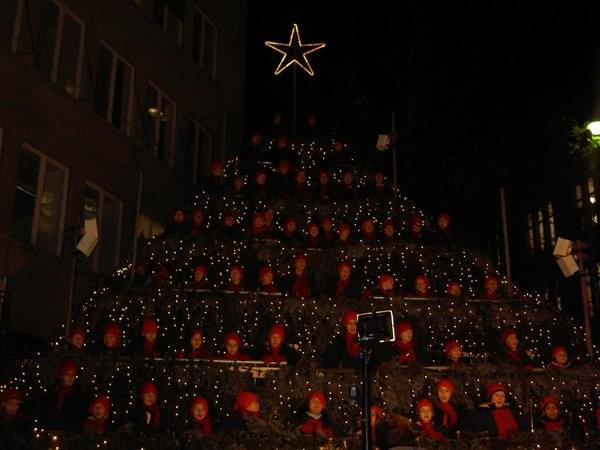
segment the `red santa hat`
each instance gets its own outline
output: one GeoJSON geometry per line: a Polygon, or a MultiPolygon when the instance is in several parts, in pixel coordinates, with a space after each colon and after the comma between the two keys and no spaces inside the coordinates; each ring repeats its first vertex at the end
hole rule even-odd
{"type": "Polygon", "coordinates": [[[388,226],[395,228],[395,223],[393,219],[389,218],[387,219],[385,219],[383,223],[383,229],[384,229],[388,226]]]}
{"type": "Polygon", "coordinates": [[[455,388],[453,383],[450,379],[442,378],[444,379],[440,379],[436,385],[436,390],[438,390],[443,387],[447,388],[451,393],[455,393],[455,388]]]}
{"type": "Polygon", "coordinates": [[[223,167],[223,164],[218,160],[212,160],[209,165],[209,172],[212,174],[215,170],[224,168],[223,167]]]}
{"type": "Polygon", "coordinates": [[[285,326],[281,324],[273,324],[268,333],[268,336],[271,337],[272,335],[276,335],[280,336],[280,337],[283,341],[285,337],[285,326]]]}
{"type": "Polygon", "coordinates": [[[67,360],[60,366],[59,371],[59,375],[62,376],[67,373],[72,372],[75,376],[78,372],[78,368],[76,364],[71,360],[67,360]]]}
{"type": "Polygon", "coordinates": [[[353,310],[346,310],[343,315],[343,316],[342,320],[344,325],[348,324],[351,321],[357,321],[357,312],[353,310]]]}
{"type": "Polygon", "coordinates": [[[236,332],[229,332],[231,333],[227,333],[224,338],[224,342],[225,344],[228,342],[233,340],[233,341],[237,342],[238,346],[241,342],[241,339],[238,333],[236,332]]]}
{"type": "Polygon", "coordinates": [[[155,333],[158,331],[158,327],[156,323],[153,319],[145,319],[142,323],[141,330],[141,334],[144,335],[148,333],[155,333]]]}
{"type": "Polygon", "coordinates": [[[384,284],[391,281],[393,284],[395,281],[392,275],[388,274],[383,274],[379,276],[378,283],[378,285],[381,289],[382,288],[384,284]]]}
{"type": "Polygon", "coordinates": [[[109,398],[105,395],[97,395],[90,404],[89,407],[89,413],[93,415],[94,411],[94,407],[96,404],[100,404],[104,407],[105,411],[105,416],[108,416],[110,409],[110,402],[109,398]]]}
{"type": "Polygon", "coordinates": [[[273,274],[273,269],[269,266],[264,266],[260,269],[259,274],[259,278],[261,279],[266,275],[270,273],[272,276],[273,274]]]}
{"type": "Polygon", "coordinates": [[[491,383],[486,389],[486,394],[487,398],[491,398],[491,396],[495,393],[500,391],[505,392],[506,390],[503,384],[501,383],[491,383]]]}
{"type": "Polygon", "coordinates": [[[423,407],[428,407],[433,410],[433,405],[431,401],[427,399],[419,399],[421,400],[417,401],[416,408],[418,414],[423,407]]]}
{"type": "Polygon", "coordinates": [[[204,274],[206,274],[206,266],[202,264],[201,264],[194,266],[194,275],[201,272],[204,274]]]}
{"type": "Polygon", "coordinates": [[[450,356],[452,350],[457,349],[455,348],[462,349],[462,347],[460,343],[456,340],[449,340],[444,346],[444,351],[446,355],[450,356]]]}
{"type": "Polygon", "coordinates": [[[82,339],[85,339],[86,333],[85,329],[80,325],[75,325],[70,329],[68,340],[70,341],[76,336],[81,336],[82,339]]]}
{"type": "Polygon", "coordinates": [[[548,404],[553,403],[558,407],[559,407],[560,403],[558,399],[555,397],[551,395],[545,395],[540,401],[540,410],[543,411],[548,404]]]}
{"type": "Polygon", "coordinates": [[[342,233],[340,232],[345,231],[351,232],[351,228],[349,224],[345,223],[343,223],[339,225],[338,229],[338,233],[342,233]]]}
{"type": "Polygon", "coordinates": [[[194,328],[191,333],[190,336],[190,338],[195,337],[193,336],[200,335],[202,338],[203,336],[203,331],[199,328],[194,328]]]}
{"type": "Polygon", "coordinates": [[[350,263],[346,262],[340,262],[337,267],[337,273],[339,274],[343,268],[346,268],[350,270],[351,272],[352,268],[352,267],[350,263]]]}
{"type": "Polygon", "coordinates": [[[409,219],[409,223],[411,226],[418,223],[418,224],[422,225],[423,223],[423,217],[419,214],[412,214],[409,219]]]}
{"type": "Polygon", "coordinates": [[[437,218],[438,222],[440,219],[446,219],[449,225],[451,220],[450,215],[448,212],[442,212],[440,213],[439,213],[437,218]]]}
{"type": "Polygon", "coordinates": [[[296,254],[294,257],[294,263],[299,262],[297,261],[302,261],[306,262],[307,260],[307,259],[306,255],[302,254],[296,254]]]}
{"type": "Polygon", "coordinates": [[[244,275],[244,271],[240,265],[235,265],[231,267],[230,272],[230,273],[234,271],[238,271],[239,272],[241,277],[245,276],[244,275]]]}
{"type": "Polygon", "coordinates": [[[247,391],[243,391],[238,393],[235,399],[234,408],[235,411],[239,411],[243,413],[248,411],[248,409],[252,403],[259,401],[257,395],[251,392],[247,391]]]}
{"type": "Polygon", "coordinates": [[[321,404],[323,409],[326,409],[326,398],[323,392],[321,391],[312,391],[308,393],[307,398],[307,403],[311,403],[309,402],[314,398],[318,399],[319,400],[321,404]]]}
{"type": "Polygon", "coordinates": [[[7,389],[3,391],[0,395],[0,403],[5,403],[11,400],[17,400],[18,402],[22,402],[23,400],[23,395],[18,389],[12,388],[7,388],[7,389]]]}
{"type": "Polygon", "coordinates": [[[322,174],[323,175],[327,175],[329,178],[330,174],[329,170],[325,169],[326,168],[321,168],[318,173],[318,178],[320,178],[322,174]]]}
{"type": "Polygon", "coordinates": [[[452,288],[457,288],[461,291],[462,289],[460,283],[455,281],[450,281],[447,285],[447,294],[451,294],[449,293],[454,289],[452,288]]]}
{"type": "Polygon", "coordinates": [[[517,336],[517,332],[515,329],[511,328],[507,328],[503,330],[500,335],[500,340],[502,344],[505,344],[508,337],[513,335],[516,336],[517,336]]]}
{"type": "Polygon", "coordinates": [[[567,353],[568,355],[568,352],[565,346],[560,345],[556,345],[558,346],[553,347],[552,352],[552,357],[553,359],[556,357],[557,353],[562,352],[560,351],[567,353]]]}
{"type": "Polygon", "coordinates": [[[396,325],[396,333],[398,336],[404,332],[405,331],[409,330],[413,331],[413,327],[412,326],[409,322],[405,321],[403,322],[401,322],[396,325]]]}
{"type": "Polygon", "coordinates": [[[149,381],[145,383],[144,384],[140,390],[140,394],[142,397],[146,394],[151,393],[158,395],[158,388],[155,383],[149,381]]]}

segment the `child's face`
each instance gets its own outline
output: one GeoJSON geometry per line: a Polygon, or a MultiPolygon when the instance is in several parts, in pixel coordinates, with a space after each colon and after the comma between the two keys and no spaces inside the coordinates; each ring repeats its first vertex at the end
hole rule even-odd
{"type": "Polygon", "coordinates": [[[253,224],[256,229],[262,229],[264,226],[264,221],[263,217],[259,216],[254,218],[253,224]]]}
{"type": "Polygon", "coordinates": [[[148,407],[153,405],[156,401],[157,397],[157,394],[153,392],[148,392],[143,394],[142,399],[144,405],[148,407]]]}
{"type": "Polygon", "coordinates": [[[506,339],[506,344],[509,350],[513,351],[517,350],[519,345],[519,341],[517,336],[513,334],[510,334],[506,339]]]}
{"type": "Polygon", "coordinates": [[[394,281],[390,279],[385,279],[382,283],[381,288],[382,286],[382,290],[386,291],[390,291],[393,290],[394,286],[394,281]]]}
{"type": "Polygon", "coordinates": [[[204,405],[200,404],[195,404],[193,407],[192,412],[194,419],[198,421],[201,421],[205,419],[207,414],[206,409],[205,411],[204,405]]]}
{"type": "Polygon", "coordinates": [[[73,347],[77,349],[81,349],[83,347],[84,339],[82,335],[80,334],[77,334],[73,335],[70,342],[73,347]]]}
{"type": "Polygon", "coordinates": [[[316,226],[311,226],[309,229],[309,233],[310,237],[317,237],[319,234],[319,230],[317,226],[315,225],[316,226]]]}
{"type": "Polygon", "coordinates": [[[155,331],[146,331],[143,336],[146,341],[151,343],[156,341],[157,336],[157,332],[155,331]]]}
{"type": "Polygon", "coordinates": [[[184,212],[181,210],[177,210],[174,215],[174,221],[177,223],[181,223],[184,221],[185,217],[184,212]]]}
{"type": "Polygon", "coordinates": [[[428,423],[432,420],[433,416],[433,412],[431,407],[427,406],[424,406],[420,408],[419,413],[419,417],[422,422],[427,423],[428,423]]]}
{"type": "Polygon", "coordinates": [[[296,259],[294,263],[295,269],[298,271],[304,271],[304,270],[306,266],[306,260],[301,258],[300,259],[296,259]]]}
{"type": "Polygon", "coordinates": [[[413,337],[413,330],[411,329],[407,329],[400,333],[400,338],[402,342],[406,343],[411,341],[413,337]]]}
{"type": "Polygon", "coordinates": [[[328,183],[329,179],[329,175],[325,172],[321,172],[323,173],[320,173],[318,179],[320,184],[324,185],[328,183]]]}
{"type": "Polygon", "coordinates": [[[287,222],[286,223],[286,231],[289,233],[293,233],[296,229],[297,226],[295,222],[293,221],[289,221],[287,222]]]}
{"type": "Polygon", "coordinates": [[[422,225],[420,221],[415,221],[411,226],[411,230],[413,234],[417,234],[421,232],[422,228],[422,225]]]}
{"type": "Polygon", "coordinates": [[[225,216],[223,221],[225,226],[228,227],[233,227],[235,223],[235,221],[233,217],[228,215],[226,216],[225,216]]]}
{"type": "Polygon", "coordinates": [[[347,228],[342,228],[341,230],[340,228],[339,235],[340,239],[345,241],[346,240],[349,238],[350,232],[347,228]]]}
{"type": "Polygon", "coordinates": [[[415,282],[415,287],[418,293],[427,293],[427,281],[419,278],[415,282]]]}
{"type": "Polygon", "coordinates": [[[238,284],[241,280],[241,274],[239,270],[235,269],[234,269],[230,271],[230,276],[231,280],[234,284],[238,284]]]}
{"type": "Polygon", "coordinates": [[[362,228],[364,232],[369,234],[374,232],[374,225],[372,221],[368,220],[363,223],[363,227],[362,228]]]}
{"type": "Polygon", "coordinates": [[[546,417],[550,420],[554,420],[558,419],[560,412],[560,411],[557,405],[553,402],[552,402],[550,403],[549,403],[545,406],[543,411],[545,416],[546,417]]]}
{"type": "Polygon", "coordinates": [[[337,140],[334,144],[334,150],[337,152],[339,152],[343,150],[344,146],[342,142],[338,141],[337,140]]]}
{"type": "Polygon", "coordinates": [[[497,408],[501,408],[505,405],[506,397],[505,393],[502,391],[498,391],[494,393],[493,393],[491,397],[491,403],[497,408]]]}
{"type": "Polygon", "coordinates": [[[190,339],[190,345],[193,350],[197,350],[201,348],[202,344],[202,335],[199,333],[195,333],[190,339]]]}
{"type": "Polygon", "coordinates": [[[344,185],[349,186],[353,183],[353,175],[351,172],[347,172],[343,174],[343,181],[344,185]]]}
{"type": "Polygon", "coordinates": [[[274,216],[274,212],[272,208],[267,208],[264,212],[265,220],[266,222],[271,223],[273,220],[274,216]]]}
{"type": "Polygon", "coordinates": [[[498,288],[498,281],[492,278],[485,280],[485,290],[490,294],[492,294],[496,292],[498,288]]]}
{"type": "Polygon", "coordinates": [[[349,279],[351,273],[350,268],[346,267],[347,266],[342,266],[339,271],[339,278],[344,281],[348,279],[349,279]]]}
{"type": "Polygon", "coordinates": [[[200,225],[202,224],[203,220],[203,214],[201,211],[197,211],[194,215],[193,220],[195,224],[200,225]]]}
{"type": "Polygon", "coordinates": [[[450,352],[450,359],[454,362],[458,362],[460,359],[462,355],[462,348],[460,347],[454,347],[450,352]]]}
{"type": "Polygon", "coordinates": [[[73,386],[74,383],[76,378],[75,373],[74,371],[68,371],[64,373],[63,373],[61,377],[63,386],[68,387],[73,386]]]}
{"type": "Polygon", "coordinates": [[[459,285],[452,283],[448,288],[448,294],[451,296],[457,297],[461,295],[461,289],[459,285]]]}
{"type": "Polygon", "coordinates": [[[264,185],[266,182],[266,176],[264,173],[260,173],[255,176],[255,178],[256,184],[260,185],[264,185]]]}
{"type": "Polygon", "coordinates": [[[437,219],[437,223],[438,229],[443,230],[447,229],[449,224],[448,221],[448,219],[444,216],[442,216],[437,219]]]}
{"type": "Polygon", "coordinates": [[[103,419],[106,415],[106,409],[103,404],[99,403],[94,403],[93,410],[93,417],[98,420],[103,419]]]}
{"type": "Polygon", "coordinates": [[[233,185],[234,189],[238,191],[241,190],[244,184],[244,182],[242,178],[236,178],[234,181],[233,185]]]}
{"type": "Polygon", "coordinates": [[[276,333],[274,333],[269,336],[269,343],[271,348],[279,348],[282,342],[282,337],[278,334],[276,333]]]}
{"type": "Polygon", "coordinates": [[[321,402],[318,398],[314,397],[311,397],[308,407],[309,409],[309,413],[313,414],[314,415],[320,415],[323,409],[323,406],[321,402]]]}
{"type": "Polygon", "coordinates": [[[447,403],[450,402],[452,395],[452,391],[448,388],[445,386],[440,386],[437,390],[437,394],[439,401],[443,403],[447,403]]]}
{"type": "Polygon", "coordinates": [[[332,225],[331,221],[327,220],[322,223],[322,227],[325,232],[330,232],[332,229],[332,225]]]}
{"type": "Polygon", "coordinates": [[[279,167],[279,172],[283,175],[287,175],[289,172],[290,168],[290,164],[286,161],[281,163],[280,162],[278,169],[279,167]]]}
{"type": "Polygon", "coordinates": [[[261,279],[261,284],[265,286],[270,285],[272,284],[273,280],[273,274],[270,272],[268,272],[264,274],[261,279]]]}
{"type": "Polygon", "coordinates": [[[114,334],[110,333],[111,334],[105,334],[103,337],[103,341],[105,345],[105,347],[111,349],[116,347],[117,345],[117,338],[114,334]]]}
{"type": "Polygon", "coordinates": [[[261,140],[261,135],[257,133],[251,135],[251,144],[252,146],[256,146],[260,144],[261,140]]]}
{"type": "Polygon", "coordinates": [[[357,321],[355,320],[351,320],[347,322],[346,322],[345,326],[346,330],[347,333],[352,334],[356,334],[357,330],[357,321]]]}
{"type": "Polygon", "coordinates": [[[296,181],[300,184],[301,184],[305,183],[306,179],[306,175],[304,171],[301,171],[296,174],[296,181]]]}
{"type": "Polygon", "coordinates": [[[375,182],[378,184],[382,184],[384,182],[384,178],[383,174],[382,174],[378,172],[378,173],[375,174],[375,182]]]}
{"type": "Polygon", "coordinates": [[[235,355],[238,353],[240,345],[239,344],[236,340],[230,339],[225,344],[226,349],[227,353],[231,355],[235,355]]]}
{"type": "Polygon", "coordinates": [[[5,414],[10,416],[15,415],[17,414],[20,406],[20,401],[17,399],[11,399],[3,403],[3,407],[5,414]]]}
{"type": "Polygon", "coordinates": [[[386,225],[384,228],[384,235],[389,238],[393,236],[395,231],[393,226],[391,225],[386,225]]]}
{"type": "Polygon", "coordinates": [[[555,362],[562,365],[566,364],[568,361],[568,355],[566,351],[562,350],[561,350],[557,352],[556,353],[554,357],[555,362]]]}
{"type": "Polygon", "coordinates": [[[194,271],[194,281],[199,282],[203,280],[205,274],[205,270],[202,268],[196,268],[194,271]]]}
{"type": "Polygon", "coordinates": [[[260,409],[260,403],[256,400],[255,400],[248,406],[247,410],[250,412],[254,413],[258,413],[260,409]]]}

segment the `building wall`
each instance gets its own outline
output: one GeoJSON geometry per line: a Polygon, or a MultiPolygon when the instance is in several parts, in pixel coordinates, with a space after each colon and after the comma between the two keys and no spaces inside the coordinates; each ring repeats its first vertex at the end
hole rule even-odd
{"type": "MultiPolygon", "coordinates": [[[[131,259],[135,230],[138,182],[143,171],[141,213],[162,225],[167,223],[171,210],[191,193],[204,168],[200,168],[193,180],[189,162],[191,146],[186,134],[189,118],[193,117],[212,137],[212,158],[220,159],[237,150],[241,144],[243,99],[243,71],[245,60],[245,2],[241,0],[218,1],[166,1],[167,8],[183,6],[179,34],[172,35],[173,27],[161,30],[154,19],[155,1],[29,0],[6,0],[0,7],[0,124],[3,138],[0,156],[0,276],[8,276],[10,308],[10,327],[14,330],[41,337],[55,336],[64,320],[71,277],[72,256],[83,217],[86,183],[91,183],[122,202],[118,266],[131,259]],[[59,230],[64,236],[57,252],[50,252],[15,238],[16,227],[15,210],[19,205],[16,187],[20,180],[17,167],[24,142],[68,169],[65,215],[59,230]],[[42,70],[35,52],[16,48],[28,46],[14,39],[16,17],[31,17],[21,22],[21,31],[33,36],[36,49],[43,44],[41,9],[58,4],[67,15],[75,15],[85,25],[79,96],[42,70]],[[116,128],[94,109],[102,45],[108,45],[133,67],[135,73],[131,96],[132,113],[128,134],[116,128]],[[148,79],[176,103],[177,116],[172,159],[159,160],[144,132],[151,120],[146,109],[148,79]],[[192,59],[192,10],[198,8],[217,30],[215,75],[192,59]]],[[[79,294],[95,283],[100,275],[89,259],[79,255],[76,259],[75,291],[79,294]]],[[[61,38],[74,49],[73,36],[65,31],[61,38]]]]}

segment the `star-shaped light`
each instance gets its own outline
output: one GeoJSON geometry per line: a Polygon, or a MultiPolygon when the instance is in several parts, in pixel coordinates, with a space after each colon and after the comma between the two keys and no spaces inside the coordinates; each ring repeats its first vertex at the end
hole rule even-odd
{"type": "Polygon", "coordinates": [[[265,45],[282,54],[283,55],[274,73],[278,75],[293,64],[296,64],[311,76],[314,76],[314,72],[306,56],[326,46],[326,43],[320,43],[302,44],[297,23],[293,25],[289,43],[279,43],[266,40],[265,45]]]}

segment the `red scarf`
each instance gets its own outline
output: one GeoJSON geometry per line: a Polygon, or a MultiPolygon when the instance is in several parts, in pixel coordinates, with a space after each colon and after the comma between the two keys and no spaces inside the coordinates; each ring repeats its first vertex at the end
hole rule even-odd
{"type": "Polygon", "coordinates": [[[150,406],[144,405],[144,423],[149,427],[151,427],[157,430],[159,429],[161,420],[160,414],[160,410],[157,404],[155,403],[150,406]],[[147,421],[147,414],[151,415],[149,423],[147,421]]]}
{"type": "Polygon", "coordinates": [[[84,425],[84,429],[87,434],[93,434],[102,433],[105,431],[107,422],[109,421],[107,417],[100,419],[96,419],[93,417],[88,417],[84,425]]]}
{"type": "Polygon", "coordinates": [[[565,424],[564,419],[559,419],[557,420],[552,420],[542,421],[542,424],[544,428],[544,430],[549,431],[564,430],[565,426],[565,424]]]}
{"type": "Polygon", "coordinates": [[[498,437],[501,439],[506,439],[511,432],[518,430],[518,424],[515,419],[510,409],[505,407],[506,408],[494,409],[492,413],[498,433],[498,437]]]}
{"type": "Polygon", "coordinates": [[[143,356],[147,358],[155,358],[159,356],[158,352],[154,350],[156,346],[156,341],[152,342],[150,342],[145,339],[144,338],[143,349],[143,356]]]}
{"type": "Polygon", "coordinates": [[[270,353],[265,354],[262,358],[264,363],[268,364],[272,363],[276,363],[279,364],[284,362],[288,362],[286,356],[280,353],[279,352],[281,348],[281,346],[277,347],[272,347],[270,353]]]}
{"type": "Polygon", "coordinates": [[[506,353],[509,360],[509,362],[516,364],[521,364],[521,356],[519,351],[515,349],[515,351],[507,349],[506,353]]]}
{"type": "Polygon", "coordinates": [[[315,435],[320,432],[325,434],[329,438],[333,438],[333,431],[329,428],[324,426],[322,421],[319,415],[318,419],[311,416],[310,415],[301,427],[300,426],[300,431],[303,433],[315,435]]]}
{"type": "Polygon", "coordinates": [[[292,287],[292,291],[293,295],[303,298],[307,298],[311,297],[311,292],[309,283],[308,278],[305,274],[296,274],[292,287]]]}
{"type": "Polygon", "coordinates": [[[197,419],[193,418],[194,424],[197,429],[202,429],[204,436],[209,436],[211,435],[213,430],[212,428],[212,424],[209,416],[207,414],[204,419],[200,420],[195,420],[197,419]]]}
{"type": "Polygon", "coordinates": [[[345,291],[347,287],[350,283],[350,278],[346,279],[347,280],[338,279],[336,283],[336,290],[335,292],[336,296],[341,296],[345,294],[345,291]]]}
{"type": "Polygon", "coordinates": [[[433,426],[433,421],[428,421],[430,422],[421,422],[421,428],[423,432],[428,439],[435,440],[440,440],[444,438],[444,435],[440,432],[436,431],[433,426]]]}
{"type": "Polygon", "coordinates": [[[224,360],[233,361],[247,361],[251,359],[248,355],[237,352],[236,354],[232,355],[226,352],[223,358],[224,360]]]}
{"type": "Polygon", "coordinates": [[[242,290],[242,286],[243,287],[241,282],[236,284],[232,282],[231,281],[229,285],[227,288],[228,291],[238,292],[242,290]]]}
{"type": "Polygon", "coordinates": [[[458,420],[458,416],[453,406],[450,402],[446,403],[441,402],[437,402],[436,405],[439,410],[443,412],[442,424],[444,428],[448,429],[455,426],[458,420]]]}
{"type": "Polygon", "coordinates": [[[360,346],[357,340],[357,334],[351,334],[347,332],[345,334],[345,339],[346,349],[349,355],[353,358],[358,358],[360,351],[360,346]]]}
{"type": "Polygon", "coordinates": [[[395,342],[395,346],[397,347],[399,354],[396,360],[401,363],[407,363],[416,360],[416,353],[415,353],[412,340],[404,344],[400,339],[395,342]]]}
{"type": "Polygon", "coordinates": [[[194,350],[190,350],[189,352],[188,359],[203,359],[207,358],[208,354],[208,353],[205,349],[201,347],[201,348],[194,350]]]}

